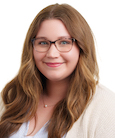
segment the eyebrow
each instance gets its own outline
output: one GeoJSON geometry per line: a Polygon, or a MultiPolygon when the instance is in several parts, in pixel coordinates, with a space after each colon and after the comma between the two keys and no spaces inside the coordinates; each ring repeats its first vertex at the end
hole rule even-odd
{"type": "MultiPolygon", "coordinates": [[[[59,36],[61,37],[57,37],[57,39],[67,38],[71,38],[71,36],[59,36]]],[[[39,36],[41,37],[36,37],[36,39],[39,38],[49,40],[47,37],[39,36]]]]}

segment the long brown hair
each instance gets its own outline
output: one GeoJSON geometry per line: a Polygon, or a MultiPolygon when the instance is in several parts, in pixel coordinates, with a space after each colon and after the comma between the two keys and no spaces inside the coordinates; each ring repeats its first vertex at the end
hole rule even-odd
{"type": "Polygon", "coordinates": [[[49,19],[58,19],[62,21],[66,27],[69,33],[72,37],[76,39],[76,42],[80,49],[80,55],[78,63],[76,68],[71,75],[70,85],[65,99],[59,102],[55,108],[54,112],[48,125],[48,138],[52,138],[56,137],[59,138],[70,130],[75,121],[77,121],[80,116],[86,107],[89,101],[92,97],[95,91],[96,84],[98,83],[98,67],[97,63],[96,56],[94,41],[92,32],[89,26],[85,20],[80,14],[79,12],[69,5],[65,4],[60,5],[56,3],[55,5],[51,5],[40,11],[33,21],[27,33],[24,45],[22,56],[21,65],[17,76],[10,82],[6,85],[2,92],[2,96],[5,107],[5,111],[1,117],[0,126],[0,137],[5,138],[11,134],[19,129],[22,123],[27,121],[33,117],[34,117],[36,112],[40,94],[41,94],[44,88],[44,78],[37,68],[33,57],[33,53],[31,39],[35,37],[39,29],[40,25],[44,20],[49,19]]]}

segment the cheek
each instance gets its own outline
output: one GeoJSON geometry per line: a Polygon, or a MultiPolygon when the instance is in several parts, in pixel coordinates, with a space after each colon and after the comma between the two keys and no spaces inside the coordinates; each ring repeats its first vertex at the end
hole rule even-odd
{"type": "Polygon", "coordinates": [[[42,61],[42,59],[43,59],[45,55],[42,53],[37,52],[34,50],[33,49],[33,54],[36,65],[36,66],[39,65],[40,61],[42,61]]]}
{"type": "Polygon", "coordinates": [[[76,46],[74,46],[72,50],[68,53],[68,57],[67,55],[66,58],[68,62],[68,64],[69,62],[72,67],[74,66],[75,68],[77,64],[78,63],[80,51],[78,47],[76,46]]]}
{"type": "Polygon", "coordinates": [[[74,71],[78,63],[79,59],[79,55],[80,53],[78,48],[74,48],[71,54],[70,59],[69,59],[72,72],[74,71]]]}

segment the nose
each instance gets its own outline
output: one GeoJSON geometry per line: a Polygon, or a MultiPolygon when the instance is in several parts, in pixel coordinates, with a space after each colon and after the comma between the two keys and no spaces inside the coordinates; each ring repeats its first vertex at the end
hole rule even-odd
{"type": "Polygon", "coordinates": [[[55,58],[59,57],[60,53],[57,49],[54,43],[52,43],[49,49],[46,54],[46,57],[51,58],[55,58]]]}

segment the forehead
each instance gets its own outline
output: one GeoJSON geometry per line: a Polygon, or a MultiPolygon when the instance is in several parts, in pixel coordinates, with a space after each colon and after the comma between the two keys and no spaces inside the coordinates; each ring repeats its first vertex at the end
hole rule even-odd
{"type": "Polygon", "coordinates": [[[63,23],[63,22],[57,19],[48,19],[50,20],[46,20],[42,22],[38,31],[36,37],[46,37],[50,39],[50,40],[53,39],[51,40],[58,38],[56,37],[61,37],[65,36],[70,37],[70,35],[67,29],[63,23]]]}

